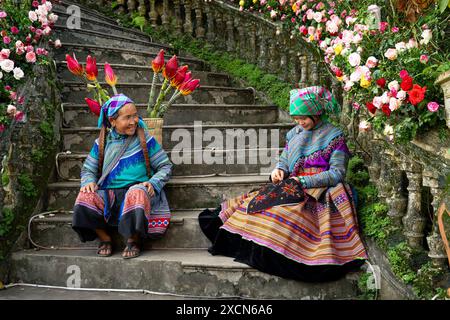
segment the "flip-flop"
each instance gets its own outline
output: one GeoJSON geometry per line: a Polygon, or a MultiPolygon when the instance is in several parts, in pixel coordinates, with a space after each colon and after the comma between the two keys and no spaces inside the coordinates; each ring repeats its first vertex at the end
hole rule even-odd
{"type": "Polygon", "coordinates": [[[123,258],[126,259],[130,259],[135,258],[139,256],[141,251],[139,246],[137,242],[127,242],[126,248],[124,249],[123,253],[124,253],[127,252],[131,252],[134,254],[130,256],[123,256],[123,254],[122,255],[123,258]]]}
{"type": "Polygon", "coordinates": [[[97,255],[101,257],[108,257],[112,255],[112,242],[110,241],[101,241],[98,248],[97,255]],[[109,253],[103,254],[99,253],[103,250],[108,250],[109,248],[109,253]]]}

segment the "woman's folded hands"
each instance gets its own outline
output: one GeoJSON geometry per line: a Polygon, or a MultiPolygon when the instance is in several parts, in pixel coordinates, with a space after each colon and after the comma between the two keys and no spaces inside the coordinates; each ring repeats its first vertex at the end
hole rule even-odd
{"type": "Polygon", "coordinates": [[[147,181],[145,182],[143,182],[142,185],[147,188],[148,194],[149,192],[150,197],[152,197],[156,194],[155,193],[154,189],[151,183],[147,181]]]}

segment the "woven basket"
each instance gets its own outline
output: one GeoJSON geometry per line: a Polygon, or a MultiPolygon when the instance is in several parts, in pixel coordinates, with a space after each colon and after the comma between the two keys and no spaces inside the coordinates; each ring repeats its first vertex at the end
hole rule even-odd
{"type": "Polygon", "coordinates": [[[158,143],[162,146],[162,139],[163,141],[162,134],[163,122],[163,118],[145,118],[143,119],[147,126],[149,131],[150,135],[154,136],[158,143]]]}

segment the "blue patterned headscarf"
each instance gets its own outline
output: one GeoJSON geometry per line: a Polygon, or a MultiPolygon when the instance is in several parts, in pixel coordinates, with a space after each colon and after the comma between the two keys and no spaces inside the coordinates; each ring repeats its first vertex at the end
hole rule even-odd
{"type": "MultiPolygon", "coordinates": [[[[98,127],[100,128],[103,126],[110,128],[111,124],[108,118],[113,116],[125,105],[130,103],[135,104],[132,100],[125,95],[121,93],[114,96],[104,103],[101,109],[100,115],[98,121],[98,127]]],[[[147,128],[141,117],[139,117],[138,127],[147,128]]]]}

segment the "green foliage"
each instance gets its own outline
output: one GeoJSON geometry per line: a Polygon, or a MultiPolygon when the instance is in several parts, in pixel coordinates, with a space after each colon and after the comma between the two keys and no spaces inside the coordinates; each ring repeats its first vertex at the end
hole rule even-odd
{"type": "Polygon", "coordinates": [[[42,122],[39,127],[39,129],[43,137],[46,142],[49,142],[53,140],[54,133],[53,129],[53,125],[47,121],[42,121],[42,122]]]}
{"type": "Polygon", "coordinates": [[[14,219],[14,214],[12,210],[8,208],[3,208],[2,212],[3,218],[0,222],[0,237],[2,237],[9,233],[9,232],[12,228],[12,226],[14,219]]]}
{"type": "Polygon", "coordinates": [[[387,254],[390,262],[393,273],[407,284],[411,284],[413,281],[416,275],[415,271],[412,269],[409,262],[413,253],[411,248],[407,244],[406,242],[403,242],[388,250],[387,254]]]}
{"type": "Polygon", "coordinates": [[[358,287],[361,293],[359,294],[358,298],[361,300],[375,300],[377,295],[377,289],[374,288],[370,289],[368,285],[369,278],[372,276],[371,273],[366,272],[361,275],[358,281],[358,287]]]}
{"type": "Polygon", "coordinates": [[[439,299],[445,299],[446,293],[445,289],[441,288],[435,288],[435,282],[441,278],[446,273],[443,269],[433,266],[432,262],[426,262],[418,271],[413,281],[413,290],[417,295],[426,299],[431,299],[437,294],[439,299]]]}
{"type": "Polygon", "coordinates": [[[37,191],[35,186],[32,180],[28,175],[24,174],[20,174],[18,178],[18,181],[20,186],[20,190],[23,192],[26,197],[31,198],[35,198],[37,195],[37,191]]]}
{"type": "Polygon", "coordinates": [[[361,188],[365,186],[369,183],[369,174],[365,167],[364,162],[364,160],[356,156],[352,157],[349,161],[347,172],[347,181],[352,185],[356,187],[360,187],[361,188]]]}

